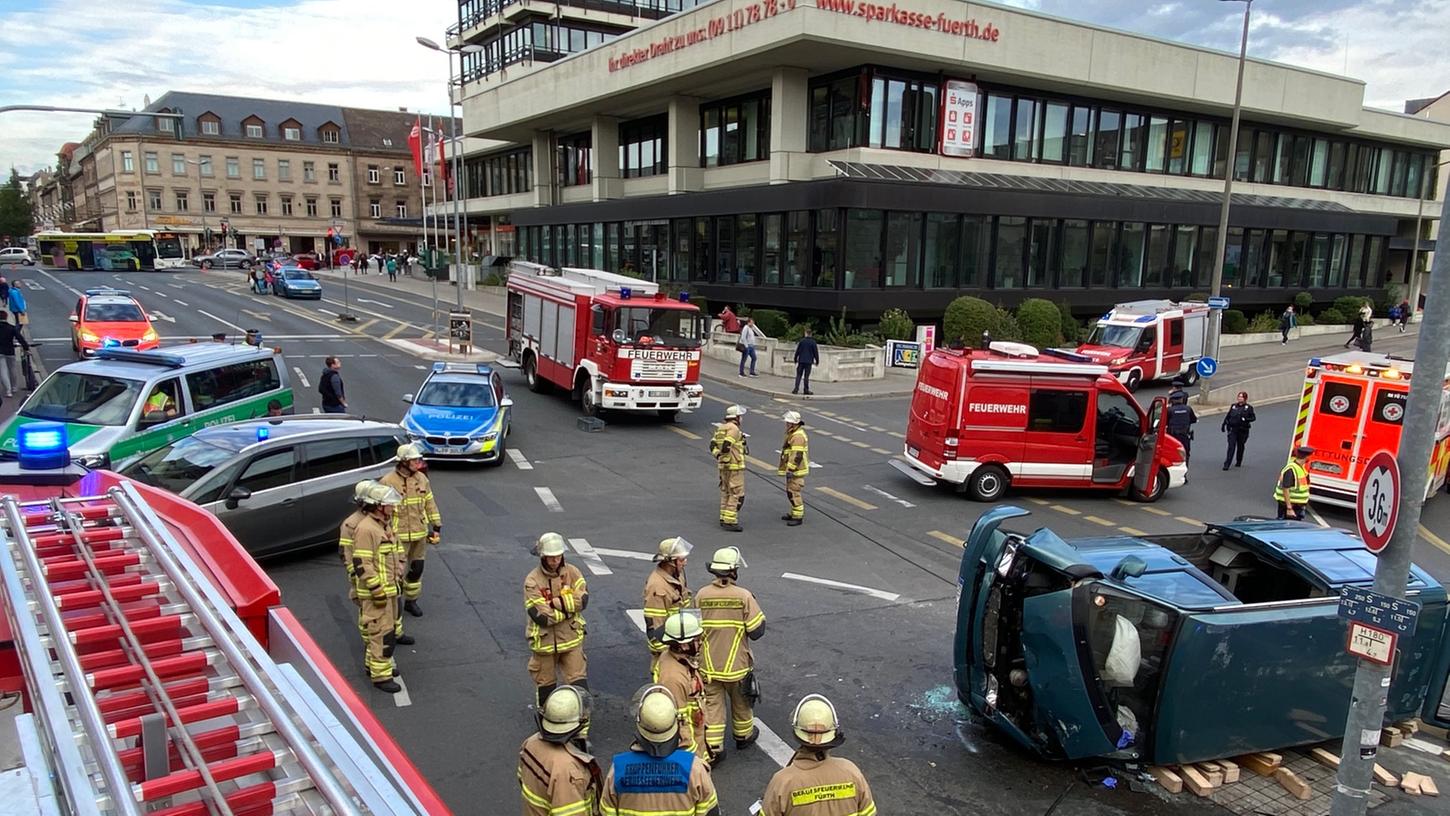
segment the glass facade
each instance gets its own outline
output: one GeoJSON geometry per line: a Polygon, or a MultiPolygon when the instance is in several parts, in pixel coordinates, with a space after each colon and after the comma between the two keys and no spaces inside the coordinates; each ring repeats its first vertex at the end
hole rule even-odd
{"type": "Polygon", "coordinates": [[[668,165],[668,114],[663,114],[646,118],[619,124],[619,166],[621,177],[628,178],[652,176],[665,173],[668,165]]]}
{"type": "Polygon", "coordinates": [[[761,91],[737,98],[700,105],[700,154],[702,168],[765,160],[769,158],[770,108],[770,91],[761,91]]]}

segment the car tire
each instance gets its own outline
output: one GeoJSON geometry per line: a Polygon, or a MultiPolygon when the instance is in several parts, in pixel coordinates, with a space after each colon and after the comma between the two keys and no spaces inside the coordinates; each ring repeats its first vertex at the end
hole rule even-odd
{"type": "Polygon", "coordinates": [[[1169,476],[1166,469],[1159,468],[1153,485],[1149,492],[1142,492],[1130,484],[1129,492],[1133,500],[1142,503],[1153,503],[1161,499],[1168,489],[1169,476]]]}
{"type": "Polygon", "coordinates": [[[26,259],[21,263],[25,266],[35,266],[35,261],[26,259]]]}
{"type": "Polygon", "coordinates": [[[1143,378],[1141,370],[1137,369],[1131,369],[1128,374],[1125,381],[1125,387],[1131,392],[1135,392],[1141,387],[1143,378]]]}
{"type": "Polygon", "coordinates": [[[598,417],[602,416],[604,409],[602,409],[596,400],[593,389],[586,382],[584,387],[580,388],[580,395],[581,409],[584,415],[591,417],[598,417]]]}
{"type": "Polygon", "coordinates": [[[1005,493],[1010,483],[1010,478],[1006,470],[997,465],[984,465],[977,468],[968,479],[966,492],[973,500],[981,502],[991,502],[998,501],[1005,493]]]}
{"type": "Polygon", "coordinates": [[[537,363],[535,355],[531,353],[525,355],[523,366],[525,379],[529,389],[536,393],[545,393],[547,389],[547,384],[539,375],[537,371],[537,363]]]}
{"type": "Polygon", "coordinates": [[[204,260],[199,263],[199,268],[203,270],[209,270],[213,268],[213,261],[209,260],[204,260]]]}
{"type": "Polygon", "coordinates": [[[245,270],[249,270],[252,265],[251,261],[245,260],[239,262],[239,268],[245,270]]]}
{"type": "Polygon", "coordinates": [[[1200,377],[1196,363],[1191,365],[1186,373],[1181,376],[1186,386],[1193,386],[1199,381],[1200,377]]]}

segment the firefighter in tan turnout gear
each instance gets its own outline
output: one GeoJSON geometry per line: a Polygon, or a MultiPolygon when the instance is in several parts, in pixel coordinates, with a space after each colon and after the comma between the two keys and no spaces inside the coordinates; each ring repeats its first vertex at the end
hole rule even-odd
{"type": "Polygon", "coordinates": [[[358,526],[366,515],[365,507],[369,493],[373,485],[378,484],[374,480],[366,479],[355,484],[353,499],[356,509],[342,522],[339,532],[339,553],[348,581],[348,598],[356,604],[360,604],[358,577],[354,572],[353,563],[354,535],[358,526]]]}
{"type": "MultiPolygon", "coordinates": [[[[536,686],[538,705],[542,707],[562,676],[563,683],[588,691],[587,660],[584,650],[585,622],[583,615],[588,603],[587,583],[578,568],[565,561],[565,539],[557,532],[546,532],[539,538],[535,550],[540,562],[526,577],[523,584],[525,613],[527,617],[526,636],[532,653],[528,663],[528,670],[536,686]]],[[[588,737],[587,724],[581,736],[588,737]]]]}
{"type": "Polygon", "coordinates": [[[695,753],[702,762],[709,763],[712,757],[706,738],[704,707],[705,695],[705,680],[698,667],[698,661],[703,631],[698,613],[692,609],[671,614],[666,620],[661,637],[668,646],[668,651],[662,655],[658,667],[656,682],[670,692],[677,705],[680,723],[680,746],[695,753]]]}
{"type": "Polygon", "coordinates": [[[804,816],[875,816],[877,810],[868,783],[858,767],[848,759],[830,756],[829,751],[842,743],[843,738],[834,706],[823,695],[811,694],[801,700],[792,717],[793,733],[801,745],[787,765],[776,773],[768,784],[762,802],[764,816],[788,816],[795,813],[804,816]]]}
{"type": "Polygon", "coordinates": [[[744,530],[739,523],[739,511],[745,500],[745,460],[748,453],[748,446],[741,428],[741,418],[747,412],[743,406],[732,405],[726,408],[723,422],[718,424],[710,443],[710,450],[718,464],[721,501],[719,524],[724,529],[736,532],[744,530]]]}
{"type": "Polygon", "coordinates": [[[675,536],[660,541],[655,556],[656,568],[649,574],[643,592],[643,610],[647,640],[651,654],[651,678],[655,678],[660,656],[667,649],[660,637],[665,622],[670,614],[693,606],[694,602],[686,581],[685,566],[693,545],[682,537],[675,536]]]}
{"type": "Polygon", "coordinates": [[[636,692],[633,710],[637,737],[628,751],[614,755],[603,789],[599,811],[605,816],[719,816],[718,799],[708,766],[694,754],[680,745],[681,735],[677,708],[670,692],[660,685],[651,685],[636,692]]]}
{"type": "Polygon", "coordinates": [[[406,571],[402,577],[404,609],[414,616],[422,616],[422,611],[418,602],[421,592],[427,545],[435,545],[441,540],[441,520],[428,477],[422,472],[424,467],[421,450],[415,444],[403,444],[397,449],[395,469],[379,480],[398,491],[404,499],[400,511],[394,516],[393,523],[400,544],[406,548],[406,571]]]}
{"type": "Polygon", "coordinates": [[[353,530],[351,560],[359,598],[359,628],[364,640],[366,665],[370,679],[378,689],[392,694],[402,689],[394,680],[395,668],[392,656],[395,642],[394,627],[398,586],[395,572],[398,546],[390,524],[391,517],[402,500],[397,491],[381,483],[370,485],[363,504],[364,516],[353,530]]]}
{"type": "Polygon", "coordinates": [[[603,781],[601,771],[596,761],[579,742],[581,733],[587,730],[589,723],[588,691],[564,684],[551,692],[536,714],[537,732],[529,737],[520,748],[517,774],[520,782],[524,816],[595,816],[603,781]]]}
{"type": "Polygon", "coordinates": [[[789,526],[798,526],[803,523],[804,510],[803,491],[805,478],[809,472],[808,438],[804,430],[802,417],[797,411],[789,410],[782,417],[786,427],[777,474],[786,477],[785,487],[790,506],[788,513],[782,516],[789,526]]]}
{"type": "Polygon", "coordinates": [[[732,546],[717,550],[707,567],[716,579],[696,594],[704,632],[700,668],[706,682],[704,705],[707,743],[717,763],[724,758],[727,704],[729,709],[730,729],[737,749],[745,748],[756,740],[757,732],[754,726],[753,706],[758,697],[749,642],[764,635],[765,617],[752,593],[737,584],[738,569],[747,566],[738,548],[732,546]]]}

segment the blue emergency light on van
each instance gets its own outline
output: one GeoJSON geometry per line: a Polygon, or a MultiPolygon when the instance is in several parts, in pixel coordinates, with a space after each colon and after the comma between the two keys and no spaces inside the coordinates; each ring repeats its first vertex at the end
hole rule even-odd
{"type": "Polygon", "coordinates": [[[70,460],[65,424],[53,422],[34,422],[19,427],[17,431],[17,444],[19,464],[22,469],[36,470],[64,468],[70,460]]]}
{"type": "Polygon", "coordinates": [[[258,442],[264,441],[268,439],[270,435],[270,430],[266,427],[258,427],[256,430],[256,438],[258,442]]]}
{"type": "Polygon", "coordinates": [[[619,297],[622,299],[630,299],[632,295],[632,290],[628,287],[621,287],[619,291],[619,297]]]}

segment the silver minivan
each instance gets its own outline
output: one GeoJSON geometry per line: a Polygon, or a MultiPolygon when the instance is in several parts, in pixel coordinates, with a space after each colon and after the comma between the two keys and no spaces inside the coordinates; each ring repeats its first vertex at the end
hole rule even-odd
{"type": "Polygon", "coordinates": [[[396,424],[336,415],[320,414],[250,420],[202,429],[125,465],[120,472],[139,481],[177,493],[215,514],[253,556],[269,556],[336,541],[339,525],[353,511],[352,494],[356,481],[380,478],[393,468],[397,446],[407,442],[406,432],[396,424]]]}

